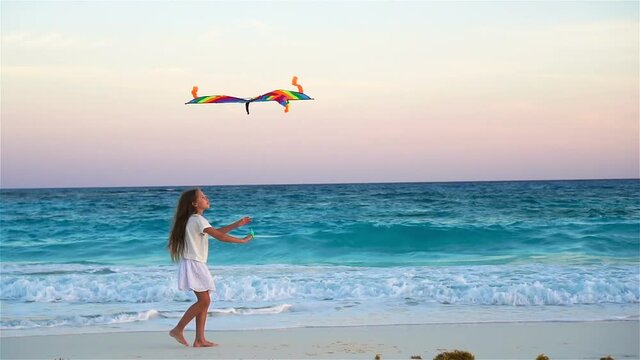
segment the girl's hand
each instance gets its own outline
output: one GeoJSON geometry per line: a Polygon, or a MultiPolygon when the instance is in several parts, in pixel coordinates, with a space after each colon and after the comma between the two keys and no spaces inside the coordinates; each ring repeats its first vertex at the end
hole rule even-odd
{"type": "Polygon", "coordinates": [[[253,220],[249,217],[243,217],[242,219],[238,220],[237,225],[238,223],[238,227],[244,226],[250,223],[253,220]]]}
{"type": "Polygon", "coordinates": [[[245,243],[246,243],[253,239],[253,236],[252,235],[248,235],[243,238],[244,242],[245,243]]]}

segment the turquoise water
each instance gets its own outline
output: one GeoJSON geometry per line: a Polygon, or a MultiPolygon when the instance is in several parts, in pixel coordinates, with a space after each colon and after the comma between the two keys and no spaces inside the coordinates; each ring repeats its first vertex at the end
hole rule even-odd
{"type": "MultiPolygon", "coordinates": [[[[209,263],[217,283],[209,329],[407,323],[502,321],[556,321],[622,319],[637,320],[640,307],[640,180],[596,180],[572,181],[245,186],[202,187],[213,203],[205,215],[214,226],[223,226],[247,215],[252,217],[256,238],[245,246],[211,241],[209,263]]],[[[167,235],[181,187],[1,190],[1,328],[10,334],[44,331],[163,329],[176,321],[194,296],[176,289],[175,270],[166,250],[167,235]]],[[[244,236],[248,230],[241,228],[235,235],[244,236]]]]}

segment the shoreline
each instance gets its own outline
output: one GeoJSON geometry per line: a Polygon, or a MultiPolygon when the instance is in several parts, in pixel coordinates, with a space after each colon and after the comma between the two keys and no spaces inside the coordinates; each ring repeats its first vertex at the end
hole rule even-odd
{"type": "MultiPolygon", "coordinates": [[[[600,358],[609,355],[615,359],[640,358],[640,321],[634,320],[585,322],[535,322],[390,325],[358,326],[316,326],[263,330],[207,330],[208,339],[222,345],[211,348],[184,347],[168,336],[168,331],[114,332],[62,335],[36,335],[1,337],[1,359],[52,358],[74,359],[83,358],[135,359],[218,358],[296,358],[319,359],[355,358],[372,359],[378,354],[384,359],[407,359],[417,355],[425,359],[431,359],[442,351],[461,350],[469,351],[479,359],[535,359],[537,355],[544,353],[552,359],[600,358]]],[[[195,335],[194,331],[186,331],[185,336],[191,344],[195,335]]]]}
{"type": "MultiPolygon", "coordinates": [[[[316,325],[296,326],[241,328],[207,329],[207,333],[211,332],[216,333],[225,333],[263,331],[281,331],[303,329],[340,329],[359,328],[410,327],[433,326],[469,326],[478,325],[539,324],[574,324],[631,322],[640,324],[640,316],[635,318],[619,319],[573,320],[517,320],[511,321],[507,320],[487,321],[460,321],[444,322],[422,323],[385,323],[334,325],[316,325]]],[[[109,327],[109,325],[95,325],[93,326],[65,326],[57,328],[50,332],[40,332],[44,329],[39,328],[29,329],[6,329],[0,330],[0,339],[28,337],[63,336],[85,335],[92,334],[110,334],[127,333],[131,334],[142,333],[164,333],[165,329],[158,329],[157,327],[136,329],[129,328],[125,329],[113,327],[109,327]]],[[[188,332],[194,331],[195,323],[192,321],[185,331],[188,332]]]]}

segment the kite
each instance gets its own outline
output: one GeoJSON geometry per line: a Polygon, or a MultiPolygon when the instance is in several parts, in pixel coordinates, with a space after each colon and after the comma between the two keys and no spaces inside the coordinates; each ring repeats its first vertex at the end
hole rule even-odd
{"type": "Polygon", "coordinates": [[[289,102],[295,100],[315,100],[304,93],[302,86],[297,83],[298,78],[295,75],[292,80],[292,85],[297,87],[298,91],[285,90],[281,89],[272,91],[252,98],[242,98],[224,95],[203,96],[199,97],[197,95],[198,87],[194,86],[191,93],[192,93],[193,99],[185,104],[204,104],[227,103],[244,103],[248,115],[249,113],[249,105],[253,102],[258,102],[275,101],[285,107],[284,111],[286,114],[289,110],[289,102]]]}

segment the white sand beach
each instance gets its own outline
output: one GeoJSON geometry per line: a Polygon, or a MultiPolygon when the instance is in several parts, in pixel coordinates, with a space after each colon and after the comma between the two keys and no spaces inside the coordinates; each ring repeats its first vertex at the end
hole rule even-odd
{"type": "MultiPolygon", "coordinates": [[[[346,327],[316,327],[269,330],[207,331],[208,339],[221,344],[212,348],[195,348],[181,346],[164,332],[129,332],[69,335],[1,337],[1,359],[98,359],[164,359],[275,358],[282,359],[305,358],[311,359],[342,358],[374,359],[377,353],[384,359],[407,359],[417,355],[425,359],[431,359],[442,351],[457,349],[471,352],[479,359],[533,359],[543,352],[552,359],[596,359],[609,355],[616,359],[640,359],[640,321],[607,321],[603,322],[552,322],[409,325],[346,327]]],[[[194,332],[186,332],[186,338],[192,342],[194,332]]]]}

